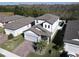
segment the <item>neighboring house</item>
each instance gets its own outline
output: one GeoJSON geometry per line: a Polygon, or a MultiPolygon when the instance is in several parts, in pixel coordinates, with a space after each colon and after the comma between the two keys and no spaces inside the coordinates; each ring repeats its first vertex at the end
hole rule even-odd
{"type": "Polygon", "coordinates": [[[64,44],[65,44],[64,48],[68,53],[70,56],[74,56],[79,55],[79,20],[76,20],[72,21],[68,21],[65,33],[64,38],[64,44]]]}
{"type": "Polygon", "coordinates": [[[22,33],[26,30],[29,30],[27,29],[32,28],[30,27],[34,25],[34,20],[36,20],[32,17],[25,17],[23,18],[22,18],[18,20],[14,21],[16,22],[9,23],[4,26],[5,28],[5,32],[7,35],[12,34],[14,37],[21,34],[22,33]]]}
{"type": "Polygon", "coordinates": [[[20,19],[24,18],[24,16],[17,15],[14,15],[10,16],[0,16],[0,27],[4,27],[5,24],[13,22],[20,19]]]}
{"type": "Polygon", "coordinates": [[[59,29],[62,29],[63,26],[65,21],[59,20],[59,17],[51,14],[45,14],[45,15],[37,17],[35,21],[35,26],[36,26],[36,28],[32,28],[25,32],[24,35],[26,40],[29,40],[34,42],[34,41],[36,42],[39,41],[40,39],[43,39],[41,37],[44,36],[49,39],[52,40],[59,29]],[[47,36],[47,34],[46,33],[48,33],[49,35],[47,36]],[[44,35],[42,34],[44,32],[44,35]],[[37,33],[39,34],[37,35],[37,33]],[[41,27],[41,28],[38,28],[41,27]],[[39,25],[40,25],[40,26],[39,25]],[[38,26],[39,26],[39,27],[38,26]],[[39,33],[38,32],[39,32],[39,33]],[[42,33],[41,33],[42,32],[42,33]],[[49,33],[50,33],[50,34],[49,33]],[[39,38],[38,38],[39,37],[39,38]]]}
{"type": "Polygon", "coordinates": [[[52,33],[45,29],[40,25],[36,25],[26,31],[24,33],[24,38],[27,40],[34,42],[39,42],[41,40],[47,40],[49,43],[49,40],[51,36],[52,33]]]}

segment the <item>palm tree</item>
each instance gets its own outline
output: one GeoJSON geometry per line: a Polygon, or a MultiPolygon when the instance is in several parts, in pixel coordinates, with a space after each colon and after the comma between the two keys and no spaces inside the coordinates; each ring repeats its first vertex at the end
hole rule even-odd
{"type": "Polygon", "coordinates": [[[41,54],[42,49],[44,49],[46,47],[47,43],[45,40],[40,40],[42,41],[38,42],[37,47],[38,51],[39,49],[41,54]]]}

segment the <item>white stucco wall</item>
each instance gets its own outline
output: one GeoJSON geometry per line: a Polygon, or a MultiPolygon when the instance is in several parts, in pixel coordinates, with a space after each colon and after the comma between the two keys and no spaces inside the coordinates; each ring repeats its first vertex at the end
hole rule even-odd
{"type": "Polygon", "coordinates": [[[13,34],[15,32],[12,30],[8,29],[4,29],[6,34],[9,35],[9,34],[13,34]]]}
{"type": "Polygon", "coordinates": [[[34,32],[30,31],[26,31],[25,33],[24,31],[24,39],[27,40],[34,42],[40,41],[41,40],[41,36],[36,35],[34,32]]]}
{"type": "Polygon", "coordinates": [[[0,22],[0,27],[4,28],[3,27],[5,26],[1,23],[0,22]]]}
{"type": "Polygon", "coordinates": [[[67,53],[70,54],[77,56],[75,55],[78,54],[79,54],[79,46],[77,45],[72,44],[68,43],[65,43],[64,49],[69,52],[67,53]]]}
{"type": "Polygon", "coordinates": [[[52,32],[52,25],[47,22],[44,22],[43,24],[43,28],[44,28],[50,32],[52,32]],[[50,28],[47,27],[50,26],[50,28]],[[45,26],[46,24],[46,28],[45,26]]]}
{"type": "Polygon", "coordinates": [[[58,19],[55,23],[54,21],[54,25],[53,23],[51,30],[52,34],[51,36],[51,40],[53,40],[59,29],[60,31],[60,28],[63,28],[59,26],[59,22],[61,22],[63,21],[58,19]]]}
{"type": "Polygon", "coordinates": [[[19,35],[25,31],[26,30],[30,28],[31,28],[31,24],[30,24],[28,25],[27,25],[16,30],[5,29],[5,31],[7,35],[12,34],[13,34],[14,37],[19,35]]]}
{"type": "MultiPolygon", "coordinates": [[[[61,20],[58,19],[58,20],[51,25],[50,23],[46,22],[43,23],[43,28],[44,28],[50,32],[54,32],[52,31],[56,30],[56,28],[60,25],[58,25],[61,20]],[[50,27],[49,29],[48,27],[49,25],[50,27]],[[46,25],[47,27],[44,26],[46,25]]],[[[39,20],[39,22],[40,22],[40,21],[39,20]]]]}
{"type": "Polygon", "coordinates": [[[57,29],[59,25],[57,24],[59,24],[59,20],[58,20],[55,22],[54,23],[52,26],[52,32],[53,32],[57,29]]]}

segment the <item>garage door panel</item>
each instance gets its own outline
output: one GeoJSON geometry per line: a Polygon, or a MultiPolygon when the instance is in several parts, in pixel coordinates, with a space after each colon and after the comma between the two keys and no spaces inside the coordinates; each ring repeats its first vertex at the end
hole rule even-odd
{"type": "Polygon", "coordinates": [[[25,36],[26,40],[27,40],[35,42],[37,42],[37,37],[36,37],[32,35],[33,36],[29,35],[27,35],[25,36]]]}

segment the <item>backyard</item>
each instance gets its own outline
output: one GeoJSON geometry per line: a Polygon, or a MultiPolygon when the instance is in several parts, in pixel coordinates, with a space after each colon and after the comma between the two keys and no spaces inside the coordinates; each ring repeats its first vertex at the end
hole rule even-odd
{"type": "Polygon", "coordinates": [[[15,49],[18,45],[24,41],[23,37],[24,36],[20,35],[16,37],[15,38],[9,39],[4,43],[1,45],[0,46],[0,47],[9,51],[11,51],[15,49]]]}

